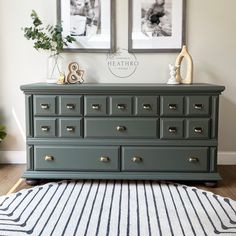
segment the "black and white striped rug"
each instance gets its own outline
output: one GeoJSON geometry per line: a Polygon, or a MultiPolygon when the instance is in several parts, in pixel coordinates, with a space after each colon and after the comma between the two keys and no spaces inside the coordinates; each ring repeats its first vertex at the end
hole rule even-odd
{"type": "Polygon", "coordinates": [[[179,236],[184,235],[189,236],[194,235],[198,236],[205,235],[236,235],[236,202],[230,199],[221,197],[209,192],[203,191],[193,187],[189,187],[181,185],[146,181],[93,181],[65,181],[57,183],[51,183],[33,188],[28,190],[23,190],[13,195],[0,197],[0,235],[35,235],[46,236],[53,235],[58,236],[62,235],[69,236],[77,235],[80,236],[85,235],[92,236],[99,235],[103,236],[124,235],[137,236],[162,235],[164,236],[175,235],[179,236]]]}

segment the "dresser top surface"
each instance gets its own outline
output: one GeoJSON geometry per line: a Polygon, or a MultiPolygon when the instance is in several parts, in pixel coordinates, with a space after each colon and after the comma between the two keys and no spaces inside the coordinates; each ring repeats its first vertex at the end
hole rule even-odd
{"type": "Polygon", "coordinates": [[[210,92],[221,93],[226,87],[218,85],[203,83],[196,83],[189,85],[182,85],[184,84],[176,85],[170,85],[162,83],[104,83],[96,83],[72,84],[62,85],[42,83],[34,83],[32,84],[22,85],[21,88],[22,91],[31,93],[32,92],[93,92],[100,91],[109,92],[116,91],[125,92],[134,91],[138,92],[141,91],[164,92],[210,92]]]}

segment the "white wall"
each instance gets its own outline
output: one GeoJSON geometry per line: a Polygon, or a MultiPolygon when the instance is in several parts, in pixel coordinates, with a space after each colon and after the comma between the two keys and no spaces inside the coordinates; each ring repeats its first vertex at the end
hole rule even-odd
{"type": "MultiPolygon", "coordinates": [[[[219,0],[187,0],[187,40],[189,50],[194,60],[194,82],[207,82],[226,86],[226,90],[221,98],[220,107],[220,125],[219,147],[222,157],[227,157],[231,163],[236,163],[236,143],[235,139],[236,129],[235,123],[236,117],[236,79],[235,75],[236,67],[236,33],[235,29],[236,21],[236,13],[235,15],[236,4],[236,0],[227,0],[223,2],[219,0]]],[[[28,41],[24,38],[21,28],[29,25],[31,21],[29,16],[32,9],[36,10],[43,21],[53,24],[56,22],[56,0],[22,0],[18,1],[14,0],[0,0],[0,114],[3,118],[2,121],[7,127],[7,131],[8,135],[1,147],[4,160],[13,161],[17,160],[17,156],[23,155],[25,147],[24,140],[24,97],[18,86],[22,84],[44,81],[46,73],[46,62],[47,54],[43,52],[37,52],[32,47],[32,43],[28,41]]],[[[140,64],[135,74],[127,79],[119,79],[110,74],[106,65],[106,54],[78,54],[64,55],[67,57],[78,60],[86,71],[86,82],[109,82],[114,83],[129,82],[133,83],[138,82],[152,82],[160,83],[165,82],[168,78],[168,64],[174,62],[177,54],[136,54],[140,64]]],[[[117,0],[117,39],[118,47],[123,48],[127,48],[127,39],[128,23],[128,0],[117,0]]]]}

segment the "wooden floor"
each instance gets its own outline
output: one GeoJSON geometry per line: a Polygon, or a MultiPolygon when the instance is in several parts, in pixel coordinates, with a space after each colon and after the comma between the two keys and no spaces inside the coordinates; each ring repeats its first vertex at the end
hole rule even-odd
{"type": "MultiPolygon", "coordinates": [[[[184,184],[197,187],[205,190],[213,192],[216,194],[236,200],[236,165],[232,166],[219,166],[219,172],[223,180],[219,181],[217,187],[213,188],[208,188],[204,186],[204,185],[200,183],[189,182],[181,182],[184,184]]],[[[0,165],[0,195],[3,195],[7,193],[19,179],[26,168],[25,165],[0,165]]],[[[28,186],[24,183],[22,183],[17,189],[16,191],[18,191],[25,188],[29,188],[31,186],[28,186]]]]}

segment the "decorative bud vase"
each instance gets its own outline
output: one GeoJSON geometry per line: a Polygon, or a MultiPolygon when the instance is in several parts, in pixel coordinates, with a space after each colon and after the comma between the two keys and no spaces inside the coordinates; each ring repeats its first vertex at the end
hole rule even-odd
{"type": "Polygon", "coordinates": [[[63,57],[59,54],[53,54],[48,57],[47,66],[47,83],[57,83],[58,80],[60,76],[63,72],[63,57]]]}

